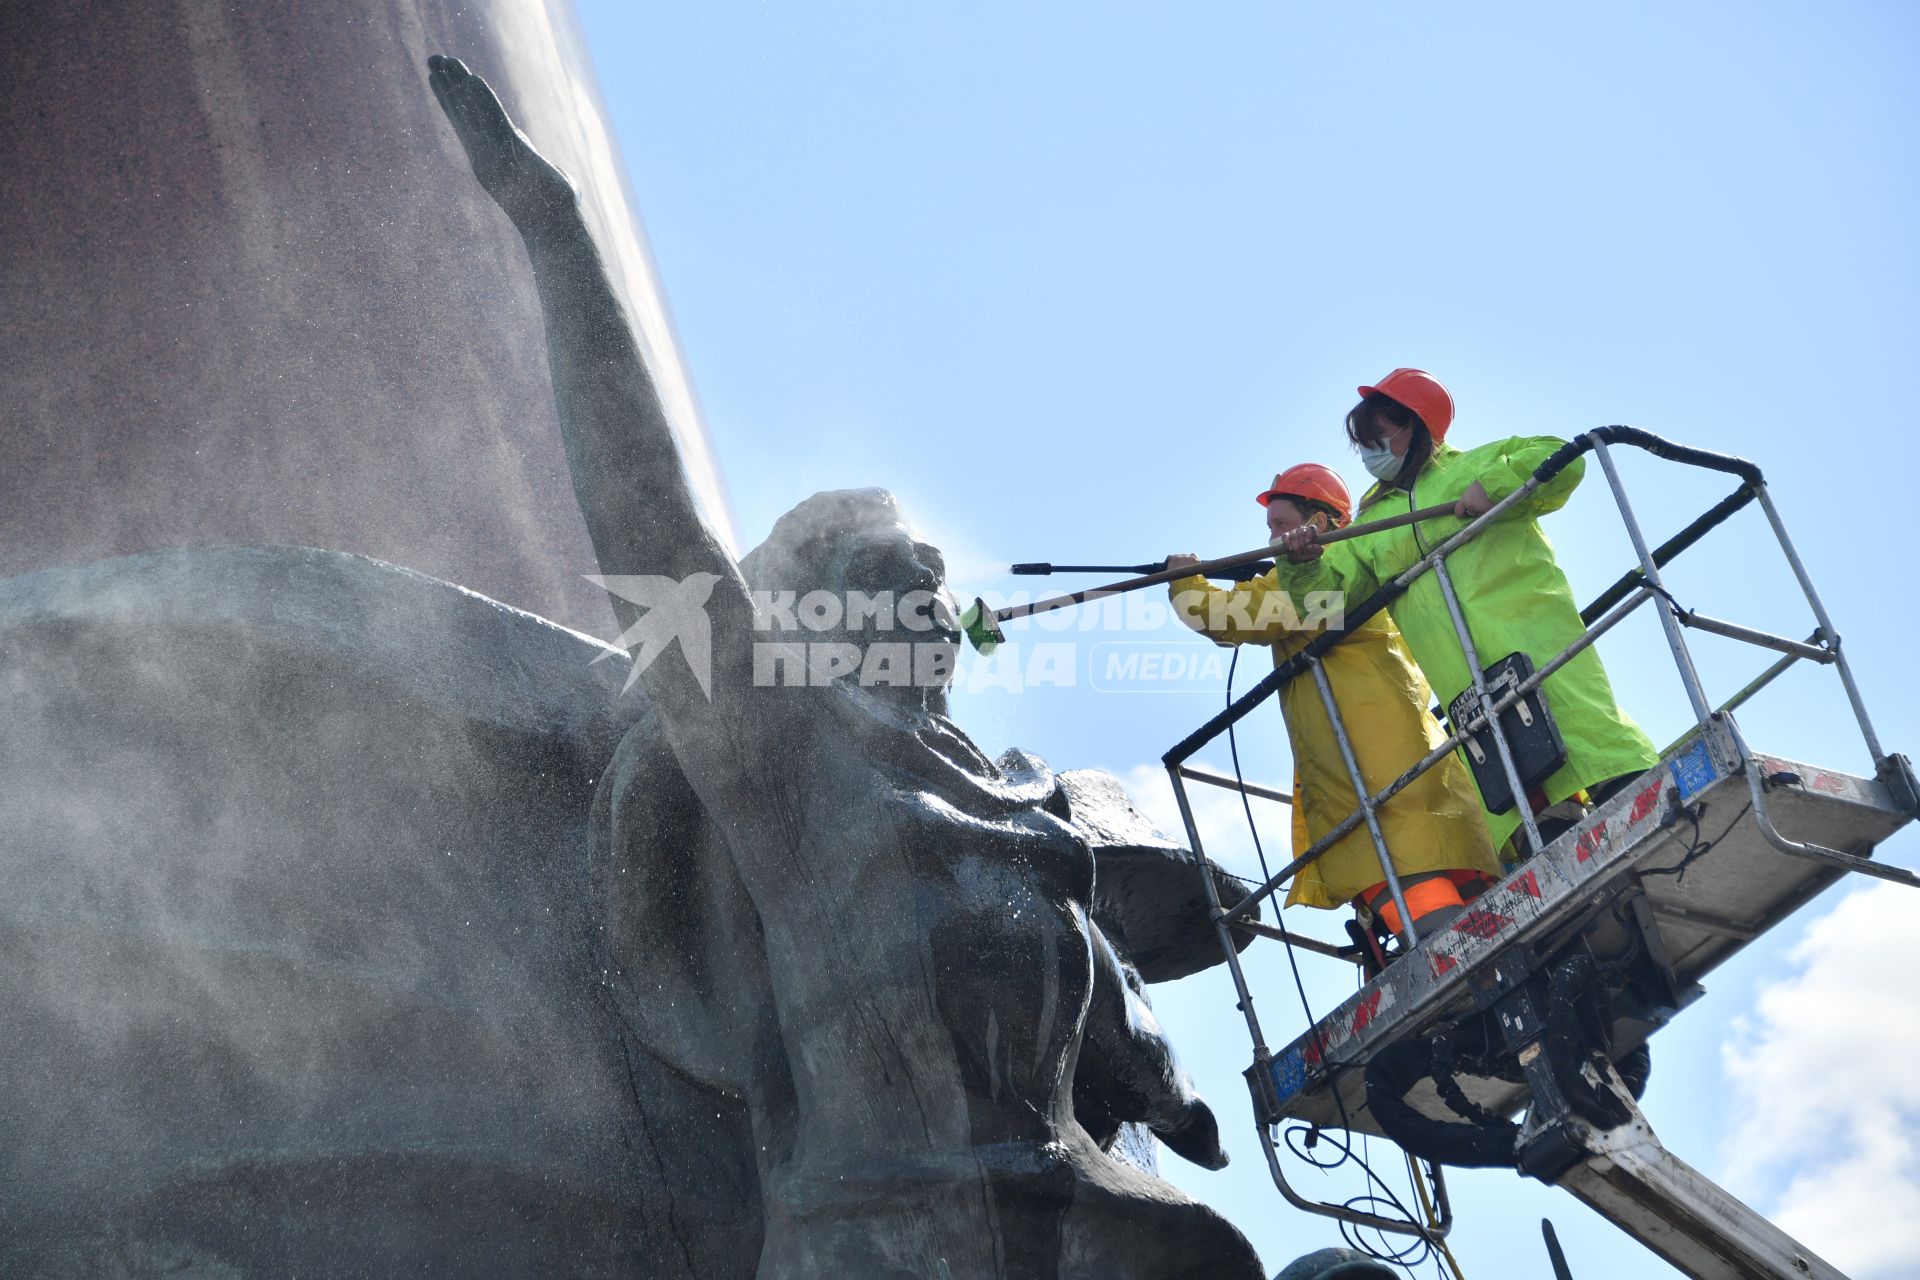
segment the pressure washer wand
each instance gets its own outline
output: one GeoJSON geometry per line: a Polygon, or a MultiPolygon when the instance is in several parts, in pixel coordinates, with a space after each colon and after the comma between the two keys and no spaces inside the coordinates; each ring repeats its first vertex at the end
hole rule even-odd
{"type": "MultiPolygon", "coordinates": [[[[1010,567],[1011,574],[1023,576],[1042,576],[1060,573],[1093,572],[1144,575],[1163,571],[1168,568],[1167,560],[1136,565],[1056,565],[1049,562],[1032,562],[1015,564],[1010,567]]],[[[1237,582],[1247,581],[1262,576],[1273,567],[1273,560],[1257,560],[1228,568],[1212,576],[1237,582]]]]}
{"type": "MultiPolygon", "coordinates": [[[[1270,556],[1272,547],[1266,546],[1176,569],[1163,569],[1103,586],[999,610],[989,610],[979,597],[960,619],[962,629],[977,649],[985,654],[1005,639],[1000,623],[1129,592],[1191,576],[1224,577],[1224,571],[1270,556]]],[[[1445,503],[1321,534],[1316,542],[1324,545],[1454,514],[1455,504],[1445,503]]]]}

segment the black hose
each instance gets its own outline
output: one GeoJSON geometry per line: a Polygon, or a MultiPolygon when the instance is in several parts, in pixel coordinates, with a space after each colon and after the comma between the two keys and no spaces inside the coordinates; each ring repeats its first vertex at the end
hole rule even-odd
{"type": "MultiPolygon", "coordinates": [[[[1519,1126],[1496,1117],[1489,1122],[1447,1122],[1430,1118],[1407,1103],[1404,1096],[1432,1071],[1430,1046],[1421,1040],[1404,1040],[1376,1053],[1365,1070],[1367,1108],[1390,1139],[1420,1159],[1452,1166],[1474,1168],[1514,1168],[1519,1126]]],[[[1483,1118],[1487,1113],[1474,1106],[1483,1118]]]]}
{"type": "Polygon", "coordinates": [[[1671,442],[1642,429],[1623,425],[1610,425],[1598,428],[1575,437],[1546,459],[1536,471],[1535,477],[1544,481],[1551,478],[1576,458],[1591,450],[1595,443],[1630,444],[1664,459],[1735,475],[1750,485],[1759,486],[1766,483],[1759,467],[1746,459],[1671,442]]]}
{"type": "MultiPolygon", "coordinates": [[[[1757,492],[1753,487],[1744,484],[1650,553],[1656,568],[1661,568],[1709,532],[1752,501],[1757,492]]],[[[1641,570],[1637,568],[1628,571],[1579,612],[1583,625],[1590,626],[1609,609],[1646,582],[1641,570]]]]}
{"type": "Polygon", "coordinates": [[[1610,1090],[1590,1082],[1581,1071],[1594,1053],[1593,1029],[1585,1007],[1591,996],[1596,969],[1592,956],[1579,951],[1553,966],[1549,975],[1545,1033],[1542,1044],[1554,1080],[1574,1111],[1600,1128],[1609,1129],[1626,1122],[1631,1113],[1610,1090]]]}
{"type": "MultiPolygon", "coordinates": [[[[1418,1158],[1458,1167],[1515,1167],[1520,1128],[1468,1099],[1456,1078],[1455,1031],[1444,1029],[1427,1036],[1402,1040],[1375,1053],[1364,1074],[1368,1110],[1388,1137],[1418,1158]],[[1461,1121],[1436,1120],[1408,1104],[1406,1094],[1429,1078],[1441,1100],[1461,1121]]],[[[1604,996],[1599,987],[1600,968],[1591,955],[1578,951],[1553,964],[1546,973],[1545,1030],[1541,1043],[1548,1067],[1563,1097],[1576,1113],[1603,1130],[1628,1121],[1631,1110],[1613,1091],[1588,1079],[1583,1069],[1598,1057],[1605,1038],[1604,996]]],[[[1622,1054],[1613,1067],[1634,1099],[1642,1097],[1651,1071],[1650,1049],[1643,1044],[1622,1054]]],[[[1525,1078],[1510,1055],[1469,1054],[1457,1062],[1472,1074],[1521,1082],[1525,1078]]]]}
{"type": "Polygon", "coordinates": [[[1648,1083],[1651,1071],[1650,1045],[1643,1043],[1624,1054],[1614,1063],[1615,1070],[1636,1102],[1643,1097],[1648,1083]]]}

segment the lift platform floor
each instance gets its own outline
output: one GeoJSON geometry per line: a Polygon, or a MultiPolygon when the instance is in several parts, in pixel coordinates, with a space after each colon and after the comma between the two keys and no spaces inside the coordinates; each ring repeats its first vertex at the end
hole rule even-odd
{"type": "MultiPolygon", "coordinates": [[[[1639,890],[1652,914],[1653,934],[1686,999],[1699,993],[1698,980],[1847,873],[1838,866],[1783,852],[1765,838],[1763,819],[1787,839],[1864,857],[1911,819],[1881,782],[1757,753],[1748,756],[1730,725],[1718,721],[1671,752],[1657,767],[1510,874],[1445,929],[1393,964],[1273,1058],[1270,1071],[1281,1115],[1319,1125],[1380,1134],[1365,1106],[1364,1067],[1378,1049],[1470,1015],[1503,985],[1502,960],[1548,955],[1583,935],[1599,954],[1631,944],[1615,909],[1639,890]],[[1759,771],[1763,813],[1755,813],[1747,770],[1759,771]]],[[[1510,1114],[1526,1102],[1526,1089],[1509,1081],[1463,1076],[1459,1082],[1470,1098],[1493,1111],[1510,1114]]],[[[1657,1025],[1638,1021],[1614,1026],[1616,1051],[1625,1052],[1650,1035],[1657,1025]]],[[[1407,1101],[1438,1118],[1454,1119],[1425,1081],[1407,1101]]]]}

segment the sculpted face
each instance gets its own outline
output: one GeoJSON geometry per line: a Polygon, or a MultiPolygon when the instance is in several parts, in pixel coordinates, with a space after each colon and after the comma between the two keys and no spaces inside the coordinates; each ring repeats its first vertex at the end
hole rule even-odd
{"type": "Polygon", "coordinates": [[[945,582],[945,558],[894,512],[886,519],[863,523],[843,531],[834,540],[829,566],[828,588],[846,602],[846,615],[836,639],[856,647],[863,656],[861,684],[944,712],[946,689],[954,677],[961,638],[957,605],[945,582]],[[889,652],[911,655],[896,670],[911,672],[909,685],[890,685],[869,678],[871,663],[889,652]],[[863,616],[856,614],[863,596],[872,612],[863,616]]]}
{"type": "Polygon", "coordinates": [[[925,629],[912,633],[915,639],[958,641],[957,604],[947,585],[943,553],[925,541],[901,519],[855,528],[837,542],[834,558],[835,589],[845,593],[859,591],[874,597],[889,592],[899,613],[909,626],[923,620],[925,629]]]}
{"type": "Polygon", "coordinates": [[[759,592],[787,592],[800,599],[817,592],[831,596],[830,627],[809,623],[808,642],[855,646],[860,682],[882,693],[888,690],[914,698],[943,698],[960,641],[957,604],[946,585],[944,557],[909,525],[892,494],[876,488],[816,493],[779,518],[765,542],[739,561],[749,586],[759,592]],[[885,658],[884,646],[913,646],[911,684],[902,685],[876,675],[868,660],[885,658]]]}

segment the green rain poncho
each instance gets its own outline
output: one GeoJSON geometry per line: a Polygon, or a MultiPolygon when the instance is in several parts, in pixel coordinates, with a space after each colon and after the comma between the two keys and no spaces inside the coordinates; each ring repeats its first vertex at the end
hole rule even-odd
{"type": "MultiPolygon", "coordinates": [[[[1536,519],[1563,506],[1585,470],[1579,458],[1447,559],[1447,564],[1480,661],[1485,667],[1516,651],[1527,652],[1538,669],[1584,632],[1572,592],[1536,519]]],[[[1589,786],[1623,775],[1637,774],[1658,763],[1651,741],[1617,705],[1599,655],[1590,647],[1543,683],[1544,694],[1566,742],[1568,762],[1544,784],[1548,802],[1558,802],[1589,786]]],[[[1549,437],[1516,437],[1463,452],[1438,441],[1409,492],[1377,485],[1362,503],[1360,519],[1383,519],[1415,508],[1456,501],[1476,479],[1495,502],[1516,490],[1564,441],[1549,437]]],[[[1275,578],[1292,591],[1343,590],[1351,609],[1466,525],[1451,515],[1328,546],[1319,560],[1297,565],[1281,559],[1275,578]]],[[[1437,579],[1430,571],[1390,606],[1390,612],[1444,708],[1472,683],[1469,670],[1437,579]]],[[[1520,824],[1516,810],[1487,818],[1497,845],[1520,824]]]]}

